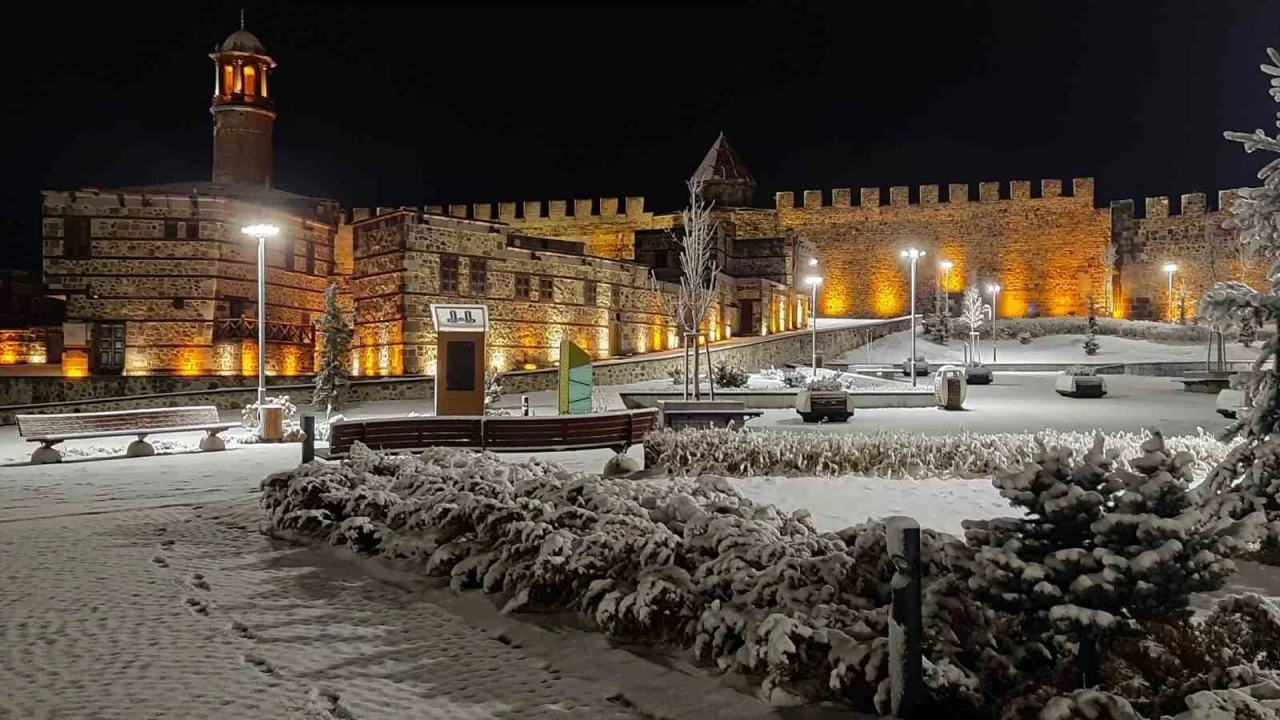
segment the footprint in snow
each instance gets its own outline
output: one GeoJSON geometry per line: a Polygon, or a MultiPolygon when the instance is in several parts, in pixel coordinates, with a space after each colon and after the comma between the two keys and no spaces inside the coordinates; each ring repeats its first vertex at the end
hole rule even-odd
{"type": "Polygon", "coordinates": [[[185,602],[191,612],[204,616],[208,616],[209,610],[207,602],[198,598],[188,597],[185,602]]]}
{"type": "Polygon", "coordinates": [[[193,573],[189,584],[196,589],[207,591],[211,589],[209,584],[201,573],[193,573]]]}
{"type": "Polygon", "coordinates": [[[170,538],[163,540],[158,544],[162,547],[170,547],[175,544],[175,540],[170,538]]]}
{"type": "Polygon", "coordinates": [[[327,717],[336,720],[355,720],[354,714],[340,703],[341,695],[333,690],[323,689],[313,691],[313,706],[327,717]]]}
{"type": "Polygon", "coordinates": [[[266,659],[254,654],[245,654],[243,657],[243,662],[264,675],[272,676],[277,674],[276,669],[266,659]]]}
{"type": "Polygon", "coordinates": [[[158,566],[168,568],[168,563],[166,558],[160,555],[157,555],[152,558],[152,562],[158,566]]]}
{"type": "Polygon", "coordinates": [[[245,639],[252,640],[257,639],[257,635],[254,631],[241,621],[233,621],[230,629],[240,637],[245,639]]]}

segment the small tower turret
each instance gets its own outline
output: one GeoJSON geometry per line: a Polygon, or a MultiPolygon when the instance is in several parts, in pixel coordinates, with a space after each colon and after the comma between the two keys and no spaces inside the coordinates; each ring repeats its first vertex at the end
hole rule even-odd
{"type": "Polygon", "coordinates": [[[720,207],[747,207],[751,205],[756,187],[756,182],[737,154],[730,146],[723,132],[717,139],[694,174],[694,178],[702,181],[702,197],[720,207]]]}
{"type": "Polygon", "coordinates": [[[276,65],[256,36],[244,29],[243,11],[240,29],[230,35],[210,56],[215,65],[215,81],[211,109],[214,121],[213,164],[212,180],[216,183],[242,183],[272,188],[273,158],[273,128],[276,112],[269,91],[269,75],[276,65]]]}

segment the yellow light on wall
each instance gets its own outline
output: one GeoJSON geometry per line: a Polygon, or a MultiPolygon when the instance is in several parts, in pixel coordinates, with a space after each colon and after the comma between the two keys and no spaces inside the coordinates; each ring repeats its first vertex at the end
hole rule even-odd
{"type": "Polygon", "coordinates": [[[203,370],[201,353],[199,349],[190,347],[181,349],[178,356],[179,374],[185,376],[195,376],[200,374],[203,370]]]}
{"type": "Polygon", "coordinates": [[[64,352],[62,359],[62,376],[70,378],[88,377],[88,356],[84,351],[76,350],[68,350],[64,352]]]}

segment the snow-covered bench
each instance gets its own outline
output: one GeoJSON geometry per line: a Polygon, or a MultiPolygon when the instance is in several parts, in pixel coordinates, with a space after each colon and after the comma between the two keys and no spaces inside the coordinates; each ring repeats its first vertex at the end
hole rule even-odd
{"type": "Polygon", "coordinates": [[[16,419],[20,436],[30,442],[38,442],[42,445],[32,453],[31,461],[35,463],[52,463],[61,461],[61,454],[53,446],[67,440],[137,435],[137,439],[128,446],[125,454],[134,457],[154,455],[154,448],[144,440],[149,435],[167,433],[202,431],[207,433],[200,443],[200,450],[212,451],[225,449],[225,442],[217,436],[221,431],[240,426],[238,422],[222,422],[216,407],[210,406],[139,409],[86,413],[17,415],[16,419]]]}
{"type": "Polygon", "coordinates": [[[356,440],[375,450],[419,451],[432,447],[450,447],[503,452],[553,451],[608,448],[623,452],[632,445],[640,444],[647,433],[655,426],[658,415],[656,407],[594,414],[546,416],[420,416],[343,420],[331,424],[328,457],[333,458],[346,455],[356,440]]]}

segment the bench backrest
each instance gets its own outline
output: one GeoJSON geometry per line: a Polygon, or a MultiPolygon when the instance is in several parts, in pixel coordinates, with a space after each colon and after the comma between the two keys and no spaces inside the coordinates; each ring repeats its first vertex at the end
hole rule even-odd
{"type": "Polygon", "coordinates": [[[188,407],[141,409],[85,413],[16,415],[20,436],[25,437],[37,437],[96,433],[152,430],[175,427],[191,427],[215,424],[220,422],[217,408],[213,406],[194,406],[188,407]]]}
{"type": "Polygon", "coordinates": [[[659,412],[655,408],[597,414],[540,417],[504,416],[480,417],[442,417],[430,416],[338,421],[331,426],[329,454],[334,457],[346,454],[356,440],[375,450],[421,449],[433,446],[496,450],[625,447],[639,443],[654,426],[659,412]]]}

